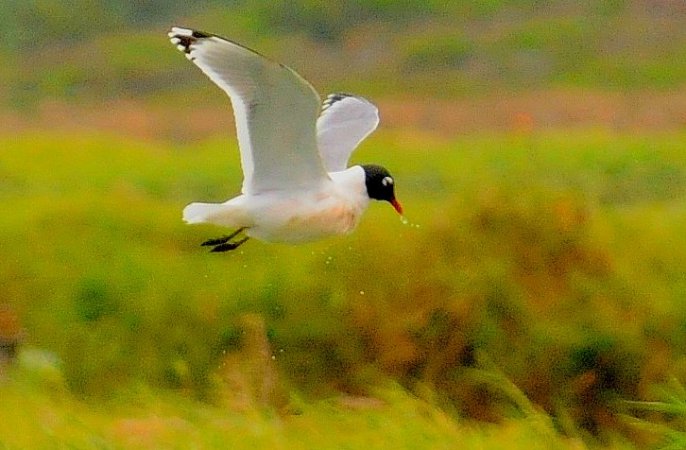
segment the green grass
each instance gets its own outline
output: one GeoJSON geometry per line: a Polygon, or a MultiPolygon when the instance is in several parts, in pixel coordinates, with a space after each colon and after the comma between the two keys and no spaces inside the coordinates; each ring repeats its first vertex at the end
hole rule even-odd
{"type": "Polygon", "coordinates": [[[402,388],[391,384],[377,389],[374,398],[340,397],[308,403],[294,397],[293,403],[297,405],[296,413],[279,414],[247,406],[238,411],[191,400],[177,393],[135,387],[111,400],[91,403],[76,400],[55,380],[36,379],[36,368],[24,365],[13,372],[15,379],[0,386],[4,406],[0,411],[0,447],[10,449],[67,447],[76,449],[157,448],[263,448],[292,449],[391,448],[395,449],[452,448],[459,442],[460,448],[473,449],[489,448],[514,449],[576,448],[577,440],[559,437],[543,414],[535,414],[523,419],[507,421],[499,426],[456,421],[436,407],[407,394],[402,388]]]}
{"type": "MultiPolygon", "coordinates": [[[[9,448],[42,447],[55,440],[77,448],[137,445],[218,447],[231,440],[252,446],[356,448],[381,444],[394,448],[446,448],[459,441],[467,448],[530,448],[533,442],[545,449],[578,445],[578,439],[610,447],[646,434],[627,419],[622,401],[656,401],[653,389],[670,377],[686,378],[681,342],[686,338],[686,314],[682,307],[686,253],[686,162],[683,133],[621,134],[599,131],[557,132],[471,136],[446,141],[403,133],[378,133],[355,154],[355,162],[383,162],[395,176],[410,224],[403,225],[388,205],[374,203],[354,235],[296,247],[252,241],[231,254],[209,254],[197,244],[224,231],[210,226],[189,227],[180,222],[180,211],[188,201],[221,201],[239,190],[238,154],[227,137],[187,146],[135,141],[100,135],[25,134],[0,141],[0,197],[6,212],[0,216],[1,305],[8,305],[21,319],[29,351],[1,388],[1,396],[17,408],[0,408],[0,442],[9,448]],[[360,407],[337,402],[340,395],[362,398],[360,407]],[[499,426],[478,424],[463,420],[499,421],[499,426]]],[[[647,417],[653,440],[666,419],[647,417]]]]}

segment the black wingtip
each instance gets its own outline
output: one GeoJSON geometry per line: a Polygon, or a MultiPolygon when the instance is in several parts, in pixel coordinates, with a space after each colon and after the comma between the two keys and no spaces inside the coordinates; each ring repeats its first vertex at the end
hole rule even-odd
{"type": "Polygon", "coordinates": [[[347,93],[339,92],[337,93],[333,93],[328,95],[324,101],[322,107],[323,111],[327,109],[336,103],[346,98],[351,97],[355,97],[355,95],[347,93]]]}
{"type": "Polygon", "coordinates": [[[200,39],[211,38],[214,35],[200,31],[195,30],[188,28],[175,26],[171,28],[171,30],[168,35],[172,43],[176,45],[178,49],[190,57],[191,50],[191,46],[196,43],[200,39]]]}
{"type": "Polygon", "coordinates": [[[212,35],[208,33],[200,31],[194,30],[192,30],[192,37],[197,38],[207,38],[212,37],[212,35]]]}

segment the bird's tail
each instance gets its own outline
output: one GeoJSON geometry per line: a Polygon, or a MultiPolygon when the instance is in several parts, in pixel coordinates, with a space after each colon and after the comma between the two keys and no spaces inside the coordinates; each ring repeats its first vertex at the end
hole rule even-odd
{"type": "Polygon", "coordinates": [[[211,223],[216,223],[222,209],[223,204],[215,203],[191,203],[184,208],[183,213],[183,220],[188,224],[211,223]]]}

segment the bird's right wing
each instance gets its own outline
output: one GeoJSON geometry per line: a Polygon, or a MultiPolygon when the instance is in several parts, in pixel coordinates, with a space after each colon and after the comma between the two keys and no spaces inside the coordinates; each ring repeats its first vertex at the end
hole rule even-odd
{"type": "Polygon", "coordinates": [[[242,191],[248,195],[273,190],[290,190],[315,186],[328,178],[317,148],[316,122],[320,107],[318,94],[308,82],[288,67],[269,60],[251,50],[218,36],[185,28],[173,27],[169,34],[170,40],[181,51],[230,97],[234,110],[244,178],[242,191]]]}
{"type": "Polygon", "coordinates": [[[378,108],[364,98],[347,94],[338,93],[329,95],[323,104],[322,112],[317,121],[317,140],[320,153],[327,171],[332,172],[345,170],[350,156],[359,143],[375,130],[379,122],[378,108]]]}

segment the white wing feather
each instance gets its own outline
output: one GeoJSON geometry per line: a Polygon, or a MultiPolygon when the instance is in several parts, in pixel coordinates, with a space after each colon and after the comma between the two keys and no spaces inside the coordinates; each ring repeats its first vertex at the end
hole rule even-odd
{"type": "Polygon", "coordinates": [[[320,153],[327,171],[332,172],[346,170],[350,155],[359,143],[375,130],[379,122],[378,108],[364,98],[347,94],[330,94],[324,102],[322,112],[317,121],[317,140],[320,153]]]}
{"type": "Polygon", "coordinates": [[[273,190],[308,188],[319,184],[328,178],[318,151],[316,133],[316,122],[320,106],[319,96],[311,85],[291,69],[267,59],[253,51],[218,36],[174,26],[169,34],[170,40],[215,83],[229,95],[234,111],[244,177],[242,192],[248,195],[273,190]]]}

